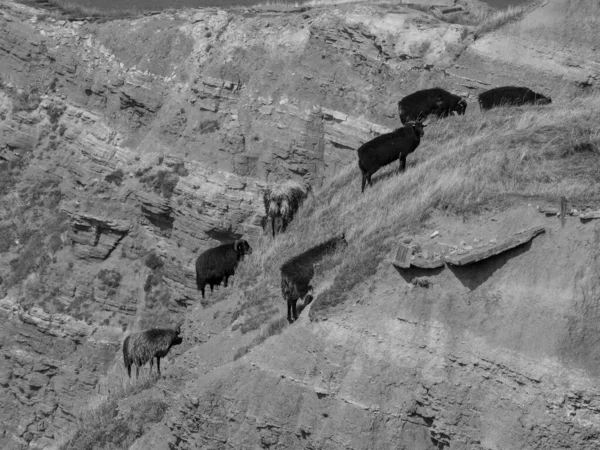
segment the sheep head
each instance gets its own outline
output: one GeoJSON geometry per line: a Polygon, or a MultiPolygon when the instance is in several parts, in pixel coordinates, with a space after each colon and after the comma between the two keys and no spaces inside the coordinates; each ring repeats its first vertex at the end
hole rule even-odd
{"type": "Polygon", "coordinates": [[[234,250],[241,256],[248,254],[252,254],[252,249],[247,241],[243,239],[239,239],[241,240],[236,240],[234,243],[234,250]]]}

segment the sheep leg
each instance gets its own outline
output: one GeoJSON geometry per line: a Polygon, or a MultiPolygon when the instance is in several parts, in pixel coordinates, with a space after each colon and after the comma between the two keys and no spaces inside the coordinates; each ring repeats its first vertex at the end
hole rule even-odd
{"type": "Polygon", "coordinates": [[[405,155],[401,155],[399,162],[398,173],[402,172],[405,170],[406,162],[406,157],[405,155]]]}
{"type": "Polygon", "coordinates": [[[157,356],[157,366],[158,374],[159,378],[161,376],[160,367],[160,357],[157,356]]]}
{"type": "Polygon", "coordinates": [[[131,365],[128,365],[127,368],[128,377],[131,378],[131,365]]]}
{"type": "Polygon", "coordinates": [[[293,323],[292,314],[292,306],[293,302],[292,300],[288,300],[287,303],[287,317],[288,321],[290,324],[293,323]]]}
{"type": "Polygon", "coordinates": [[[296,308],[297,300],[294,300],[292,304],[292,308],[293,318],[295,322],[297,319],[297,313],[296,308]]]}
{"type": "Polygon", "coordinates": [[[273,217],[271,218],[272,226],[272,233],[274,239],[275,237],[275,218],[273,217]]]}
{"type": "Polygon", "coordinates": [[[139,377],[139,369],[140,367],[137,363],[136,366],[136,379],[140,378],[139,377]]]}
{"type": "Polygon", "coordinates": [[[367,182],[369,186],[372,186],[371,175],[369,174],[365,175],[363,175],[361,192],[364,192],[364,189],[367,182]]]}
{"type": "Polygon", "coordinates": [[[224,281],[224,287],[227,287],[228,285],[228,280],[229,276],[226,275],[224,281]]]}

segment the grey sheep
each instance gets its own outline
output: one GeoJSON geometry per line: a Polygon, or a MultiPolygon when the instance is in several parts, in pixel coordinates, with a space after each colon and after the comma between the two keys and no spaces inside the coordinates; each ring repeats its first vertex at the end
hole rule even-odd
{"type": "Polygon", "coordinates": [[[219,285],[224,279],[224,286],[227,287],[229,277],[234,275],[240,260],[247,254],[252,254],[252,249],[246,240],[241,239],[231,243],[221,245],[207,250],[200,254],[196,261],[196,275],[197,289],[201,291],[203,299],[205,296],[205,288],[208,283],[213,293],[213,287],[219,285]]]}
{"type": "Polygon", "coordinates": [[[276,222],[281,222],[277,227],[283,233],[304,201],[312,191],[311,185],[305,181],[301,183],[293,180],[288,180],[280,183],[275,183],[268,186],[263,195],[263,199],[267,216],[267,222],[270,218],[272,222],[272,233],[274,238],[276,233],[276,222]]]}
{"type": "Polygon", "coordinates": [[[363,193],[367,182],[372,186],[371,176],[382,167],[399,159],[399,165],[396,173],[399,173],[405,169],[406,159],[407,155],[411,153],[417,148],[424,133],[425,124],[420,121],[412,122],[407,123],[404,127],[399,128],[392,132],[381,135],[364,144],[357,149],[359,159],[358,164],[362,174],[362,182],[361,191],[363,193]]]}
{"type": "Polygon", "coordinates": [[[328,253],[335,251],[341,245],[346,246],[345,234],[342,235],[332,238],[288,260],[280,267],[281,275],[281,286],[283,298],[287,303],[287,317],[289,324],[298,319],[297,318],[296,304],[298,299],[304,298],[306,305],[313,299],[310,293],[313,289],[310,282],[314,276],[314,265],[328,253]]]}
{"type": "Polygon", "coordinates": [[[180,326],[174,329],[151,329],[128,335],[123,342],[123,354],[124,364],[127,369],[129,378],[131,378],[131,366],[136,365],[136,378],[139,377],[139,369],[150,360],[150,373],[152,370],[154,358],[156,356],[158,374],[160,378],[160,359],[166,356],[172,346],[178,345],[182,343],[182,339],[180,336],[180,326]]]}
{"type": "Polygon", "coordinates": [[[398,112],[401,123],[405,124],[410,121],[425,120],[428,116],[433,114],[439,118],[448,117],[452,112],[462,116],[466,112],[467,104],[465,99],[440,88],[434,88],[416,91],[402,98],[398,103],[398,112]]]}
{"type": "Polygon", "coordinates": [[[533,104],[546,105],[552,102],[550,98],[535,92],[526,87],[506,86],[495,88],[486,91],[479,94],[478,99],[481,110],[487,110],[501,106],[519,106],[525,104],[533,104]]]}

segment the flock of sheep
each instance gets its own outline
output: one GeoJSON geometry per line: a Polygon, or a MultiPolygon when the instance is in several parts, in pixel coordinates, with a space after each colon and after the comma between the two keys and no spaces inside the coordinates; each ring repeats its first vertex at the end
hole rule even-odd
{"type": "MultiPolygon", "coordinates": [[[[454,113],[461,115],[465,113],[467,106],[466,100],[441,88],[433,88],[415,92],[398,101],[398,113],[403,126],[390,133],[383,134],[367,142],[358,148],[358,164],[362,174],[362,192],[367,184],[372,185],[371,176],[382,167],[399,160],[398,173],[405,169],[406,157],[417,148],[424,133],[424,121],[430,114],[442,119],[454,113]]],[[[332,238],[288,260],[280,267],[282,294],[287,303],[287,319],[290,324],[297,319],[296,303],[303,298],[305,306],[313,300],[311,283],[316,263],[328,253],[346,245],[345,234],[332,238]]],[[[204,251],[196,260],[196,286],[204,299],[206,285],[210,285],[211,291],[223,281],[226,288],[229,277],[233,276],[238,265],[244,256],[252,253],[252,249],[246,240],[240,239],[232,243],[224,244],[204,251]]],[[[123,344],[123,358],[129,377],[131,377],[131,366],[136,364],[136,376],[139,375],[139,368],[149,362],[151,371],[156,356],[158,372],[160,377],[160,358],[166,356],[171,347],[182,342],[179,326],[175,329],[152,329],[128,335],[123,344]]],[[[300,206],[312,191],[311,184],[289,180],[268,186],[263,196],[267,220],[272,222],[272,234],[285,231],[300,206]]],[[[549,104],[552,100],[525,87],[505,86],[482,92],[478,98],[480,109],[486,110],[499,106],[531,104],[549,104]]]]}
{"type": "MultiPolygon", "coordinates": [[[[424,133],[424,121],[430,114],[442,119],[454,113],[461,115],[465,114],[467,106],[466,100],[441,88],[433,88],[415,92],[401,99],[398,104],[398,113],[403,126],[390,133],[383,134],[362,145],[358,150],[359,165],[362,175],[362,193],[366,184],[372,185],[371,176],[382,167],[399,159],[398,173],[405,169],[406,157],[417,148],[424,133]]],[[[481,93],[478,97],[480,108],[486,110],[500,106],[517,106],[525,104],[538,104],[543,105],[551,103],[551,99],[533,91],[525,87],[505,86],[492,89],[481,93]]]]}

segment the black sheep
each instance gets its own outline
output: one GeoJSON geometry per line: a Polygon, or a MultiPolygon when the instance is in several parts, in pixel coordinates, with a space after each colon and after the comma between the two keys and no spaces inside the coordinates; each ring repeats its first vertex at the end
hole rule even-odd
{"type": "Polygon", "coordinates": [[[381,135],[365,143],[357,150],[359,159],[358,164],[362,174],[362,183],[361,192],[364,192],[366,181],[372,186],[371,176],[382,167],[399,159],[398,173],[405,169],[406,159],[407,155],[411,153],[417,148],[424,133],[424,125],[421,121],[416,122],[409,122],[403,127],[399,128],[392,132],[381,135]]]}
{"type": "Polygon", "coordinates": [[[446,117],[455,112],[460,115],[465,114],[467,105],[466,100],[459,96],[440,88],[431,88],[417,91],[406,96],[398,102],[398,110],[401,123],[405,124],[409,121],[424,120],[431,114],[435,115],[439,118],[446,117]]]}
{"type": "Polygon", "coordinates": [[[288,260],[280,267],[281,275],[281,286],[283,298],[287,303],[287,317],[289,324],[297,319],[296,304],[298,299],[305,298],[305,305],[309,303],[309,299],[312,300],[312,295],[309,294],[313,289],[310,283],[314,275],[314,265],[328,253],[335,251],[338,246],[343,245],[347,245],[345,238],[345,233],[341,235],[330,239],[288,260]]]}
{"type": "Polygon", "coordinates": [[[139,368],[150,361],[150,371],[152,371],[154,357],[156,357],[158,374],[160,377],[160,358],[165,357],[172,346],[178,345],[182,343],[182,339],[180,336],[180,325],[175,329],[151,329],[137,333],[133,333],[127,336],[123,343],[123,352],[124,364],[127,370],[129,378],[131,378],[131,366],[136,365],[136,377],[139,377],[139,368]]]}
{"type": "Polygon", "coordinates": [[[519,106],[525,104],[534,104],[545,105],[551,103],[551,99],[541,94],[537,93],[526,87],[506,86],[488,90],[479,94],[478,99],[481,110],[487,110],[501,106],[519,106]]]}
{"type": "Polygon", "coordinates": [[[238,264],[245,254],[252,254],[252,249],[246,240],[238,240],[233,243],[224,244],[207,250],[200,254],[196,261],[196,276],[197,288],[201,291],[203,299],[205,296],[205,288],[208,283],[213,293],[213,287],[219,285],[224,278],[224,286],[228,287],[228,278],[234,274],[238,264]]]}

